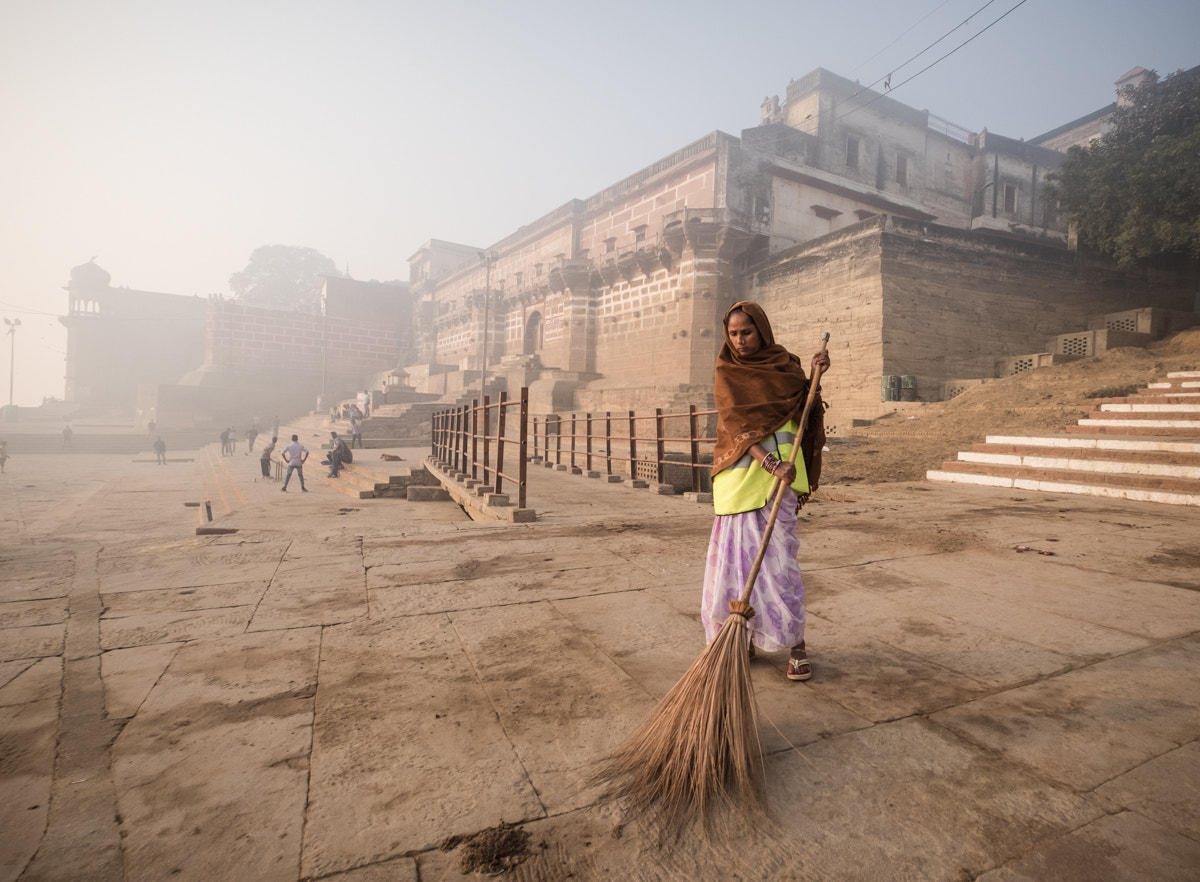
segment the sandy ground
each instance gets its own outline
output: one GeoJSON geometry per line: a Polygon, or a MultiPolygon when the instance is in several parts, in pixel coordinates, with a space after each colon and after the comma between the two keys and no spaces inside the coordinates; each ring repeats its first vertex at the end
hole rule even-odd
{"type": "Polygon", "coordinates": [[[917,410],[900,410],[830,440],[823,478],[826,485],[924,480],[926,470],[936,469],[989,434],[1061,433],[1093,409],[1089,400],[1131,394],[1138,388],[1165,377],[1169,371],[1200,370],[1200,327],[1180,333],[1149,348],[1118,348],[1094,357],[998,379],[970,390],[949,401],[922,405],[917,410]]]}

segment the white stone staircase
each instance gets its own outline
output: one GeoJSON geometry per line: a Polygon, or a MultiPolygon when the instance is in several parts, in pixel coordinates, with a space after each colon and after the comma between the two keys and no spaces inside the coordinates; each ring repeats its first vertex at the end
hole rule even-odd
{"type": "Polygon", "coordinates": [[[1168,373],[1166,382],[1152,383],[1130,397],[1101,399],[1096,410],[1060,435],[1025,437],[997,435],[958,454],[958,459],[926,473],[929,480],[983,485],[1026,490],[1071,493],[1181,505],[1200,505],[1200,371],[1168,373]]]}

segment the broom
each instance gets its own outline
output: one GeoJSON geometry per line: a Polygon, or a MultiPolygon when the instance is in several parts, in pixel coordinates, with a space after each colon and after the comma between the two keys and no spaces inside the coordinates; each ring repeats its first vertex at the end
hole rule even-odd
{"type": "MultiPolygon", "coordinates": [[[[603,798],[623,800],[638,814],[648,817],[659,832],[659,841],[677,837],[692,819],[702,818],[706,837],[714,811],[737,810],[750,817],[765,815],[767,810],[762,750],[748,662],[748,620],[756,614],[748,603],[785,495],[776,477],[767,498],[775,497],[761,545],[740,598],[729,603],[731,613],[718,634],[629,739],[601,764],[591,781],[603,787],[603,798]]],[[[794,465],[806,429],[822,371],[819,365],[812,377],[789,460],[794,465]]],[[[822,336],[821,351],[826,349],[829,333],[822,336]]]]}

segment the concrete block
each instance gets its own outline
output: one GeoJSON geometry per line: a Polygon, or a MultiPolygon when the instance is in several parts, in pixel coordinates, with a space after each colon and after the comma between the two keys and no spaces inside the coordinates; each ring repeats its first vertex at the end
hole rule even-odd
{"type": "Polygon", "coordinates": [[[583,475],[583,470],[579,467],[573,466],[569,468],[571,475],[583,475]]]}
{"type": "Polygon", "coordinates": [[[519,509],[513,508],[507,512],[509,520],[514,523],[529,523],[537,521],[536,511],[532,509],[519,509]]]}
{"type": "Polygon", "coordinates": [[[673,486],[669,484],[656,484],[658,483],[649,485],[648,489],[653,493],[659,495],[675,495],[675,490],[673,486]]]}
{"type": "Polygon", "coordinates": [[[495,493],[495,489],[494,485],[479,484],[473,487],[473,494],[478,497],[483,497],[489,494],[495,493]]]}
{"type": "Polygon", "coordinates": [[[606,475],[607,483],[621,483],[623,479],[621,475],[618,474],[606,475]]]}
{"type": "Polygon", "coordinates": [[[592,470],[587,472],[586,477],[590,479],[599,479],[601,476],[601,472],[592,470]]]}
{"type": "Polygon", "coordinates": [[[448,492],[439,486],[413,486],[408,488],[408,497],[409,501],[419,502],[442,501],[449,501],[451,498],[448,492]]]}
{"type": "Polygon", "coordinates": [[[683,494],[684,498],[690,501],[698,503],[704,503],[711,504],[713,501],[713,497],[711,493],[703,492],[692,492],[690,491],[683,494]]]}
{"type": "Polygon", "coordinates": [[[645,489],[649,487],[648,482],[636,478],[630,481],[630,486],[635,489],[645,489]]]}
{"type": "Polygon", "coordinates": [[[492,493],[484,496],[484,504],[488,506],[506,506],[510,505],[510,498],[508,494],[502,494],[492,493]]]}
{"type": "Polygon", "coordinates": [[[555,471],[566,471],[569,467],[565,464],[560,464],[555,467],[555,471]]]}

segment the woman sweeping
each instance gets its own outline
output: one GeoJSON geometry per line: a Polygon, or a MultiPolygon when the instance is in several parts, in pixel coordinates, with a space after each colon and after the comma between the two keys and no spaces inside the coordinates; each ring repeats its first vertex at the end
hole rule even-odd
{"type": "MultiPolygon", "coordinates": [[[[820,450],[824,442],[823,408],[818,401],[812,411],[802,447],[812,461],[808,469],[788,462],[807,394],[808,381],[800,360],[775,341],[768,318],[757,302],[739,301],[724,316],[725,340],[716,364],[714,390],[718,424],[713,466],[713,493],[716,516],[708,552],[702,603],[702,620],[708,641],[713,641],[729,614],[729,601],[739,598],[762,541],[770,510],[767,497],[775,476],[780,478],[785,496],[750,600],[757,614],[749,622],[750,654],[791,649],[787,674],[789,680],[808,680],[813,672],[806,653],[804,588],[797,560],[799,544],[796,528],[799,500],[817,487],[820,450]]],[[[823,349],[812,357],[811,369],[827,369],[831,361],[823,349]]]]}

